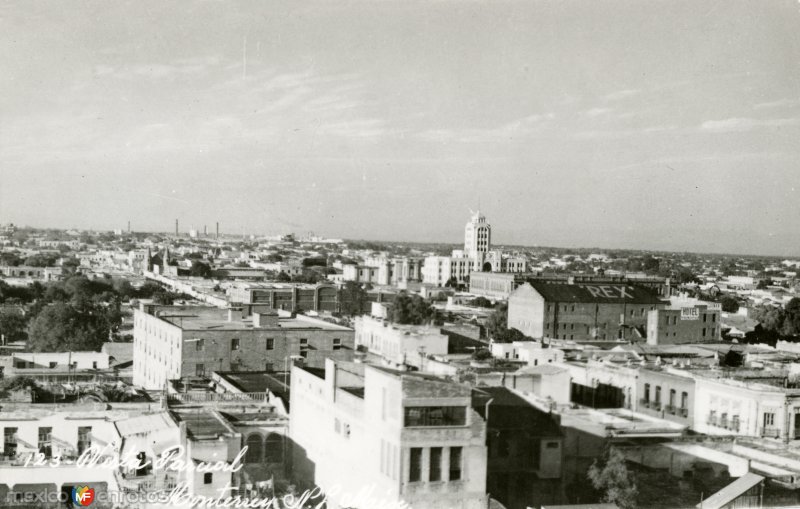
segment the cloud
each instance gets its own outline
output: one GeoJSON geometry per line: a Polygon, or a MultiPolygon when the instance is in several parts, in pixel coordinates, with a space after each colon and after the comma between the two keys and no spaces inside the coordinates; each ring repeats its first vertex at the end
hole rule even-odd
{"type": "Polygon", "coordinates": [[[740,118],[737,117],[719,120],[709,120],[702,123],[700,127],[701,130],[715,132],[743,132],[763,128],[788,127],[800,125],[800,118],[759,119],[749,118],[740,118]]]}
{"type": "Polygon", "coordinates": [[[784,98],[782,99],[754,104],[753,108],[758,110],[759,109],[788,108],[794,107],[796,106],[800,106],[800,98],[784,98]]]}
{"type": "Polygon", "coordinates": [[[604,98],[607,101],[616,101],[624,99],[641,93],[641,90],[637,89],[623,89],[625,90],[620,90],[606,95],[604,98]]]}
{"type": "Polygon", "coordinates": [[[557,116],[552,112],[528,115],[498,126],[483,128],[444,129],[440,128],[424,130],[417,135],[421,139],[434,142],[448,142],[452,141],[464,143],[491,142],[524,138],[541,131],[557,116]]]}
{"type": "Polygon", "coordinates": [[[589,117],[594,117],[604,115],[612,111],[612,109],[610,108],[598,107],[587,110],[583,113],[589,117]]]}
{"type": "Polygon", "coordinates": [[[115,66],[100,64],[94,66],[94,75],[100,77],[111,77],[119,79],[135,79],[148,78],[154,80],[170,79],[175,77],[196,75],[207,72],[219,64],[220,60],[215,56],[210,56],[186,59],[179,59],[166,63],[160,63],[156,62],[148,63],[126,64],[115,66]]]}

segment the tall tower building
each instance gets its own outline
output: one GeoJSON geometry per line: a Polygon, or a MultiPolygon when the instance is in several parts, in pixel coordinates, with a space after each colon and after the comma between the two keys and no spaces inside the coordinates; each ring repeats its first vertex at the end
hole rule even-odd
{"type": "Polygon", "coordinates": [[[474,259],[481,259],[491,250],[491,226],[486,222],[486,218],[478,210],[466,225],[465,230],[464,256],[474,259]]]}

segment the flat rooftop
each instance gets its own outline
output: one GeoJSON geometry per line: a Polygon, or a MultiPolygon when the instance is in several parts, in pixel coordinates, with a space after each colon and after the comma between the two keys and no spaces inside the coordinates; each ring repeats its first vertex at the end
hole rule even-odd
{"type": "Polygon", "coordinates": [[[299,314],[292,318],[277,317],[277,327],[268,325],[254,329],[252,317],[242,318],[235,310],[232,320],[228,321],[228,310],[214,307],[180,307],[178,308],[162,308],[158,310],[156,316],[184,330],[318,330],[339,331],[352,331],[352,329],[325,321],[299,314]]]}
{"type": "Polygon", "coordinates": [[[186,424],[187,432],[190,438],[200,439],[217,438],[234,432],[219,416],[209,409],[203,408],[193,408],[191,409],[172,410],[173,414],[178,422],[183,422],[186,424]]]}

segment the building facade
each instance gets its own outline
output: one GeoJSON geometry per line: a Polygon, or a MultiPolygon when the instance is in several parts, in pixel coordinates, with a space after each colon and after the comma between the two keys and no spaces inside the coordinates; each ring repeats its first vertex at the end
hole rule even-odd
{"type": "Polygon", "coordinates": [[[635,340],[644,338],[648,312],[667,305],[647,289],[631,285],[554,284],[533,282],[523,284],[510,295],[508,307],[508,327],[517,329],[533,339],[550,338],[576,340],[635,340]]]}
{"type": "Polygon", "coordinates": [[[251,317],[243,318],[233,310],[205,307],[144,307],[134,313],[134,369],[133,384],[148,389],[163,389],[168,381],[193,377],[207,378],[213,371],[269,371],[284,366],[294,357],[301,357],[311,365],[322,365],[326,356],[345,358],[353,355],[354,333],[352,329],[301,315],[283,318],[275,314],[254,313],[251,317]]]}
{"type": "Polygon", "coordinates": [[[329,507],[366,509],[404,502],[415,509],[430,509],[444,507],[455,509],[485,509],[489,503],[486,491],[487,464],[486,423],[471,407],[471,387],[421,375],[400,372],[363,364],[328,362],[324,370],[292,367],[292,377],[290,434],[300,456],[293,459],[296,473],[302,473],[307,483],[329,490],[329,507]]]}

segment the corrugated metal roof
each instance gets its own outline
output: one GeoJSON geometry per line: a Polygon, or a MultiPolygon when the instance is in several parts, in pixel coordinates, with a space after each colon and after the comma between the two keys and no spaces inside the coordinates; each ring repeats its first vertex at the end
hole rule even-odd
{"type": "Polygon", "coordinates": [[[142,415],[127,419],[116,421],[115,424],[121,436],[125,437],[139,434],[143,434],[159,430],[178,426],[168,415],[167,412],[158,412],[158,413],[142,415]]]}
{"type": "Polygon", "coordinates": [[[759,475],[749,472],[702,502],[695,507],[705,509],[720,509],[764,480],[765,478],[759,475]]]}

